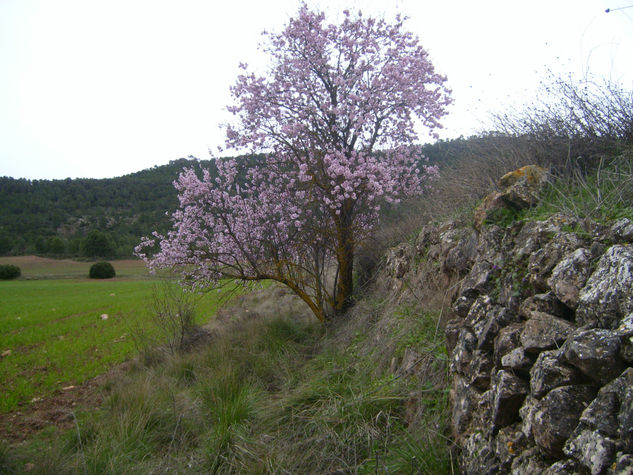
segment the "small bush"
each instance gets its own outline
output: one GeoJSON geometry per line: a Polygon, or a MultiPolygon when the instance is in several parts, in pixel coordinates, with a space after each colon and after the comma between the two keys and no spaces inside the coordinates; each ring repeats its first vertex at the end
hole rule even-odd
{"type": "Polygon", "coordinates": [[[89,277],[95,279],[103,279],[112,278],[116,275],[114,267],[108,262],[98,262],[90,266],[89,277]]]}
{"type": "Polygon", "coordinates": [[[21,274],[21,269],[17,266],[8,264],[6,265],[0,265],[0,279],[5,280],[10,280],[18,278],[21,274]]]}

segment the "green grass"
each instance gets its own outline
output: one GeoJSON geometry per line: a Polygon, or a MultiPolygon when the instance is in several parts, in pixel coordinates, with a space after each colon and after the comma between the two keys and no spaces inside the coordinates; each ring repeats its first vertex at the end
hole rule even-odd
{"type": "MultiPolygon", "coordinates": [[[[0,282],[0,352],[10,351],[10,355],[3,357],[0,366],[0,381],[4,381],[3,396],[0,400],[0,412],[14,410],[19,405],[49,394],[54,390],[77,384],[105,372],[111,367],[136,354],[138,342],[134,339],[137,328],[144,328],[150,335],[156,332],[151,323],[151,303],[156,281],[144,280],[77,280],[71,279],[21,280],[0,282]]],[[[208,293],[198,300],[197,323],[203,323],[214,313],[219,302],[220,293],[208,293]]]]}
{"type": "MultiPolygon", "coordinates": [[[[428,315],[409,307],[395,319],[387,312],[380,322],[356,322],[365,329],[364,336],[341,337],[354,334],[354,328],[338,328],[334,337],[316,321],[272,316],[242,321],[224,328],[213,343],[188,354],[174,354],[156,366],[137,365],[118,380],[101,410],[78,414],[78,427],[65,433],[46,433],[10,451],[0,452],[0,463],[22,469],[27,461],[34,464],[33,473],[432,473],[450,473],[450,442],[446,438],[448,418],[447,390],[432,388],[413,377],[396,374],[379,362],[382,356],[374,343],[387,319],[390,325],[408,325],[418,334],[412,337],[408,331],[393,331],[394,339],[407,335],[406,341],[384,341],[389,348],[414,348],[434,360],[444,336],[435,336],[428,315]],[[416,400],[417,415],[409,414],[410,402],[416,400]]],[[[436,360],[440,367],[430,377],[446,382],[445,360],[436,360]]]]}
{"type": "MultiPolygon", "coordinates": [[[[35,256],[12,256],[10,257],[0,257],[0,265],[5,264],[17,265],[21,269],[22,275],[22,279],[28,280],[35,279],[88,278],[90,266],[95,262],[87,261],[77,261],[69,259],[54,259],[35,256]]],[[[143,261],[135,259],[127,259],[123,260],[114,260],[110,261],[115,269],[118,279],[129,279],[148,278],[148,272],[143,261]]]]}

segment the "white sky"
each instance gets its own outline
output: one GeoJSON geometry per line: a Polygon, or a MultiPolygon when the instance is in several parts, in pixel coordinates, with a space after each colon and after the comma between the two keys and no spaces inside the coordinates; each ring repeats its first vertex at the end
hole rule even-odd
{"type": "MultiPolygon", "coordinates": [[[[100,177],[119,176],[190,155],[205,159],[225,141],[219,125],[230,118],[225,109],[230,102],[229,88],[237,76],[239,61],[264,68],[266,58],[257,48],[263,30],[279,31],[298,8],[300,0],[226,0],[221,2],[197,0],[0,0],[0,176],[33,178],[100,177]]],[[[546,72],[581,75],[590,73],[619,81],[627,88],[633,88],[633,8],[614,10],[633,4],[631,0],[353,0],[307,0],[309,6],[322,8],[335,20],[343,8],[362,9],[364,14],[391,18],[398,12],[409,16],[408,28],[419,36],[439,72],[447,75],[455,103],[440,135],[444,138],[467,136],[481,129],[490,112],[515,107],[533,97],[546,72]]],[[[431,140],[423,131],[422,142],[431,140]]]]}

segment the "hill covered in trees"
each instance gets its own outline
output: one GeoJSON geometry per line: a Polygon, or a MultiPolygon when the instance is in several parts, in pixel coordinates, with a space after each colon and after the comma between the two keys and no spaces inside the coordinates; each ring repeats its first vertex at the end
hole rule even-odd
{"type": "Polygon", "coordinates": [[[213,167],[213,161],[201,161],[191,157],[171,161],[169,164],[155,167],[124,176],[108,179],[31,180],[0,177],[0,255],[35,254],[57,256],[130,256],[140,237],[156,230],[164,230],[170,225],[166,211],[173,211],[177,205],[177,194],[172,183],[184,167],[213,167]]]}
{"type": "MultiPolygon", "coordinates": [[[[156,230],[164,233],[170,226],[169,214],[176,209],[178,203],[177,196],[173,183],[184,168],[208,169],[215,174],[214,160],[200,160],[194,157],[172,160],[166,165],[157,166],[124,176],[105,179],[92,179],[30,180],[22,178],[0,177],[0,255],[26,255],[33,254],[57,257],[129,257],[142,237],[156,230]]],[[[475,139],[456,139],[423,146],[419,156],[428,156],[433,163],[450,163],[449,157],[453,157],[465,148],[465,143],[475,139]]],[[[257,157],[240,157],[246,160],[257,157]]]]}

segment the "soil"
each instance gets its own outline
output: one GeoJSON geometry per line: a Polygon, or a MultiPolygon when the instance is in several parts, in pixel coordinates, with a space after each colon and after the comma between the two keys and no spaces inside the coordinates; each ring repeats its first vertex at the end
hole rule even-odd
{"type": "Polygon", "coordinates": [[[60,430],[66,430],[72,428],[75,424],[74,413],[79,409],[84,410],[98,407],[103,402],[106,382],[113,381],[130,367],[130,362],[125,362],[98,376],[80,385],[65,387],[44,398],[33,402],[21,404],[17,410],[7,413],[0,414],[0,439],[12,443],[20,442],[30,438],[45,428],[53,426],[60,430]]]}

